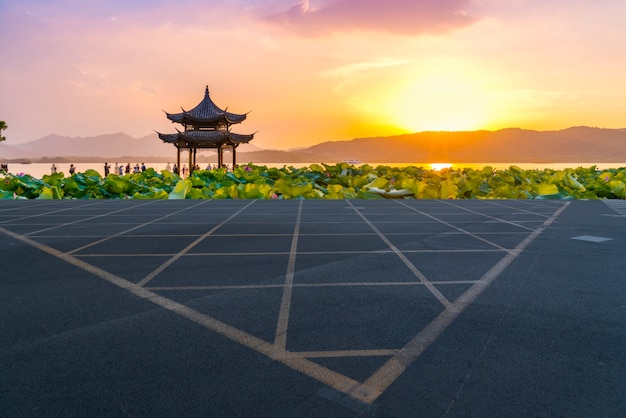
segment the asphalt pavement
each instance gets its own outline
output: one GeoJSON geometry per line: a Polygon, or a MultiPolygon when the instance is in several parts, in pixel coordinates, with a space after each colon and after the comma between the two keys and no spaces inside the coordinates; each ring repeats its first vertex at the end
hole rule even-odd
{"type": "Polygon", "coordinates": [[[0,415],[9,417],[70,416],[194,417],[227,416],[528,417],[623,417],[626,413],[626,201],[484,200],[356,200],[58,201],[0,201],[0,415]]]}

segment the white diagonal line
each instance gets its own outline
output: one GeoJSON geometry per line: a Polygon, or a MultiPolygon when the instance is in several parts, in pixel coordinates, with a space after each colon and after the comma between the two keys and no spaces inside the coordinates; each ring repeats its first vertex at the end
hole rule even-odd
{"type": "Polygon", "coordinates": [[[145,226],[159,221],[196,207],[203,204],[208,201],[202,201],[193,205],[189,206],[175,212],[169,213],[167,215],[154,219],[142,224],[137,225],[128,229],[115,234],[90,243],[83,246],[70,251],[66,254],[72,254],[83,250],[104,242],[126,234],[137,229],[141,228],[145,226]]]}
{"type": "MultiPolygon", "coordinates": [[[[530,231],[534,231],[532,227],[528,227],[515,222],[509,221],[496,217],[486,214],[478,212],[468,208],[462,207],[447,201],[443,203],[445,203],[459,209],[484,217],[503,223],[507,224],[523,229],[530,231]]],[[[548,217],[542,214],[537,214],[533,212],[528,212],[545,218],[548,217]]],[[[522,209],[516,208],[516,210],[524,210],[522,209]]]]}
{"type": "Polygon", "coordinates": [[[361,213],[359,209],[354,206],[348,199],[348,203],[355,211],[385,243],[402,261],[409,269],[442,304],[445,308],[450,308],[451,305],[447,298],[438,290],[410,260],[382,233],[378,228],[361,213]]]}
{"type": "Polygon", "coordinates": [[[229,217],[195,240],[169,259],[164,263],[141,280],[138,284],[139,286],[143,286],[159,274],[166,268],[177,260],[184,255],[207,237],[211,235],[217,230],[246,209],[257,201],[252,199],[252,201],[240,209],[229,217]]]}
{"type": "Polygon", "coordinates": [[[251,349],[306,375],[338,391],[352,396],[357,399],[377,398],[383,393],[376,393],[376,389],[364,386],[357,381],[313,362],[303,357],[293,356],[284,349],[179,303],[155,293],[147,289],[85,262],[75,257],[62,252],[26,237],[0,227],[0,232],[12,237],[79,268],[152,303],[226,337],[233,341],[251,349]]]}
{"type": "Polygon", "coordinates": [[[76,220],[76,221],[64,223],[36,231],[31,232],[24,235],[32,235],[51,230],[64,227],[75,224],[90,220],[96,219],[109,216],[113,214],[137,208],[138,207],[151,204],[154,204],[155,201],[150,201],[134,206],[125,208],[102,214],[92,216],[76,220]]]}
{"type": "MultiPolygon", "coordinates": [[[[18,221],[40,217],[67,211],[94,205],[97,203],[90,203],[88,204],[82,205],[78,207],[73,206],[62,209],[55,210],[47,212],[35,214],[36,215],[30,215],[17,218],[13,218],[2,221],[0,221],[0,224],[11,223],[18,221]]],[[[32,206],[28,207],[32,209],[32,206]]]]}
{"type": "MultiPolygon", "coordinates": [[[[417,335],[370,377],[363,385],[371,388],[373,393],[383,393],[441,334],[458,316],[462,312],[517,258],[527,246],[535,240],[544,230],[548,226],[553,223],[560,214],[569,206],[570,202],[566,202],[548,219],[531,233],[512,251],[507,254],[475,284],[464,293],[453,303],[451,308],[443,311],[417,335]]],[[[374,402],[377,398],[369,398],[363,401],[370,403],[374,402]]]]}
{"type": "Polygon", "coordinates": [[[463,229],[429,214],[415,208],[402,202],[397,202],[400,204],[410,209],[411,210],[421,214],[462,233],[466,235],[470,236],[476,239],[494,247],[502,251],[508,252],[509,250],[495,243],[463,229]]]}

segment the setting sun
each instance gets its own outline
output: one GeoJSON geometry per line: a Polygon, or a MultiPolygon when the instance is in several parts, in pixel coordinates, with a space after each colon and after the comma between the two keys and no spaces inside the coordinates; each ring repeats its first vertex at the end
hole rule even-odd
{"type": "Polygon", "coordinates": [[[477,82],[460,73],[452,72],[442,72],[422,75],[410,81],[397,92],[394,97],[390,97],[388,107],[389,118],[395,125],[410,132],[425,131],[460,131],[482,129],[488,122],[489,117],[487,102],[488,94],[482,90],[477,82]]]}
{"type": "Polygon", "coordinates": [[[444,169],[447,169],[452,167],[452,164],[450,163],[431,163],[430,166],[431,169],[435,171],[440,171],[444,169]]]}

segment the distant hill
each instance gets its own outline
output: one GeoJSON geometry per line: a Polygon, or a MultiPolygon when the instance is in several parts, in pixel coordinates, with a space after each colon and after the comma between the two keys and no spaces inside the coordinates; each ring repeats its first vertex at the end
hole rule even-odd
{"type": "MultiPolygon", "coordinates": [[[[426,132],[386,137],[359,138],[345,141],[334,141],[324,142],[310,147],[285,151],[260,149],[251,143],[238,147],[237,158],[238,162],[273,163],[337,162],[349,159],[370,163],[448,162],[463,163],[564,163],[572,162],[626,163],[626,129],[608,129],[585,127],[573,127],[555,131],[537,131],[512,128],[495,131],[446,132],[426,132]]],[[[51,135],[31,142],[12,145],[9,140],[0,144],[0,160],[9,161],[17,159],[47,162],[57,160],[72,161],[145,161],[173,161],[177,152],[172,145],[164,143],[154,134],[141,138],[133,138],[123,133],[117,133],[86,138],[51,135]]],[[[216,161],[215,151],[206,151],[199,156],[199,161],[216,161]]],[[[225,157],[227,162],[232,157],[227,153],[225,157]]],[[[187,153],[182,153],[181,158],[187,158],[187,153]]]]}
{"type": "Polygon", "coordinates": [[[326,142],[301,150],[297,154],[308,154],[316,160],[327,161],[341,161],[347,159],[353,159],[375,163],[428,162],[481,163],[491,162],[495,163],[522,162],[530,163],[541,162],[626,162],[626,129],[607,129],[583,127],[575,127],[557,131],[537,131],[512,128],[495,131],[447,132],[425,132],[389,137],[360,138],[349,141],[326,142]]]}
{"type": "MultiPolygon", "coordinates": [[[[124,133],[115,133],[89,137],[67,137],[54,134],[29,142],[17,144],[10,144],[10,139],[0,144],[0,160],[28,159],[34,162],[38,160],[50,161],[59,160],[77,160],[83,158],[83,161],[92,160],[116,160],[124,161],[128,159],[132,161],[139,160],[157,161],[162,159],[173,161],[176,155],[176,150],[173,145],[162,142],[155,133],[141,138],[134,138],[124,133]]],[[[251,144],[243,144],[237,151],[247,150],[256,151],[261,149],[251,144]]]]}

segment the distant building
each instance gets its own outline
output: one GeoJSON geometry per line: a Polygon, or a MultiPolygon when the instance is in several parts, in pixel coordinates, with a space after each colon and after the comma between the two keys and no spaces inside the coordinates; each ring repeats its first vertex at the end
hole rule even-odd
{"type": "Polygon", "coordinates": [[[231,132],[229,126],[243,122],[248,114],[238,114],[229,112],[220,108],[211,100],[207,85],[203,100],[195,107],[188,111],[184,110],[180,113],[166,113],[167,118],[174,123],[179,123],[184,127],[184,131],[173,134],[163,134],[157,132],[160,139],[164,142],[173,144],[177,149],[177,167],[181,167],[180,160],[180,150],[189,150],[189,166],[192,170],[196,166],[196,157],[197,149],[216,149],[218,156],[218,167],[224,166],[223,153],[224,149],[232,151],[232,165],[236,166],[236,148],[243,143],[247,143],[253,139],[254,134],[244,135],[231,132]]]}

